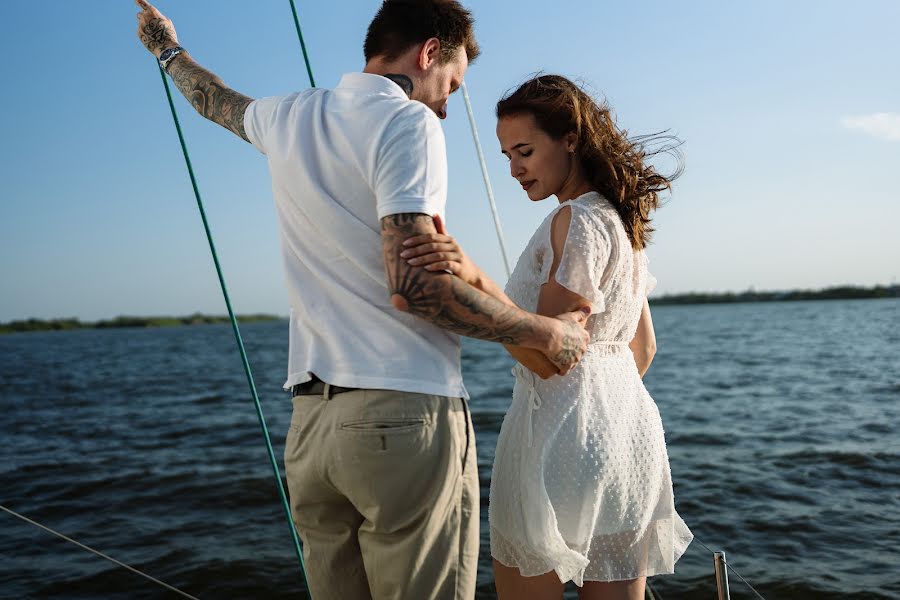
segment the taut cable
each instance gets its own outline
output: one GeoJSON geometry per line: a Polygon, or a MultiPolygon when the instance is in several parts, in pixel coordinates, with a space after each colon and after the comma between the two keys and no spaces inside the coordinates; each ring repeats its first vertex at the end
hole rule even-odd
{"type": "Polygon", "coordinates": [[[0,509],[15,517],[20,519],[47,532],[111,562],[143,577],[182,596],[194,600],[199,600],[199,599],[141,571],[73,539],[12,510],[0,504],[0,509]]]}
{"type": "MultiPolygon", "coordinates": [[[[166,75],[162,65],[157,65],[161,76],[194,193],[207,238],[236,341],[238,346],[245,373],[262,431],[281,500],[303,576],[306,582],[306,570],[299,538],[291,516],[290,509],[263,412],[236,318],[231,304],[226,285],[192,166],[166,75]]],[[[311,600],[311,595],[307,588],[307,594],[311,600]]]]}

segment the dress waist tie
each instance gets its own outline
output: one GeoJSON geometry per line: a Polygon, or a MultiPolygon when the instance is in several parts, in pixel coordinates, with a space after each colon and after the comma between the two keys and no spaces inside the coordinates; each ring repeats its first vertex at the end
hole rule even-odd
{"type": "MultiPolygon", "coordinates": [[[[515,376],[516,380],[522,387],[527,395],[527,400],[528,404],[525,415],[526,423],[526,438],[527,446],[531,448],[533,441],[533,431],[532,412],[539,409],[542,404],[542,400],[535,386],[535,373],[529,370],[520,363],[516,363],[511,372],[515,376]]],[[[606,347],[613,346],[623,346],[627,347],[630,343],[623,341],[602,341],[593,341],[589,343],[588,352],[594,346],[602,346],[606,347]]]]}

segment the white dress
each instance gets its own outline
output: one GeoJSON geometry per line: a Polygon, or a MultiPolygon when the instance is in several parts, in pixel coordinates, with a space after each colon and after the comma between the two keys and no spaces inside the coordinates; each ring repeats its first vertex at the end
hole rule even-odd
{"type": "Polygon", "coordinates": [[[634,251],[615,208],[598,193],[592,192],[561,204],[544,220],[522,253],[506,287],[507,295],[523,309],[535,312],[541,285],[548,280],[553,257],[550,239],[552,219],[563,206],[571,207],[570,228],[556,276],[557,282],[592,302],[593,312],[588,323],[590,347],[570,374],[543,380],[518,364],[512,371],[516,378],[512,403],[500,430],[491,480],[489,515],[492,556],[504,565],[517,567],[525,577],[555,571],[562,582],[614,581],[674,572],[674,565],[694,537],[675,510],[669,464],[660,415],[640,377],[628,343],[634,336],[644,299],[656,282],[647,270],[645,253],[634,251]]]}

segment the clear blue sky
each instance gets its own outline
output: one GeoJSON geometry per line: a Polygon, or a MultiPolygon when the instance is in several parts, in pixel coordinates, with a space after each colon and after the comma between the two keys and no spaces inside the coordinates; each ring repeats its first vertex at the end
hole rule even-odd
{"type": "MultiPolygon", "coordinates": [[[[634,134],[669,129],[685,140],[686,171],[668,204],[656,214],[658,232],[649,253],[660,291],[771,289],[896,282],[900,269],[900,79],[897,75],[899,3],[887,0],[848,5],[844,2],[626,2],[483,0],[470,2],[484,54],[466,76],[513,261],[554,200],[532,205],[511,178],[494,139],[493,105],[502,93],[538,69],[584,79],[614,107],[620,124],[634,134]]],[[[126,314],[224,313],[224,307],[155,63],[136,38],[135,5],[128,0],[93,2],[4,0],[0,3],[4,129],[0,150],[0,319],[73,316],[90,319],[126,314]]],[[[224,130],[202,119],[179,97],[178,107],[237,312],[288,313],[265,157],[224,130]]],[[[157,6],[174,20],[182,45],[235,89],[255,97],[283,94],[308,86],[287,0],[193,2],[160,0],[157,6]]],[[[447,224],[473,258],[501,282],[505,279],[462,100],[453,98],[446,127],[451,178],[447,224]]],[[[361,70],[363,33],[379,3],[375,0],[297,1],[318,85],[334,86],[343,72],[361,70]]]]}

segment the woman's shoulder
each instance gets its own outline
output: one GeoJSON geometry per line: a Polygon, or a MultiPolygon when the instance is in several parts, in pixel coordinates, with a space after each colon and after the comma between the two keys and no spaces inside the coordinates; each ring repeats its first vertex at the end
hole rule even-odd
{"type": "Polygon", "coordinates": [[[554,212],[554,218],[558,213],[561,218],[568,222],[570,230],[574,228],[583,232],[590,232],[605,239],[614,237],[616,230],[621,227],[621,221],[616,210],[609,201],[597,192],[591,192],[561,204],[554,212]]]}

